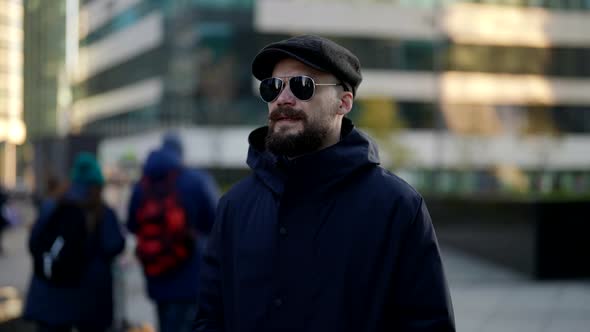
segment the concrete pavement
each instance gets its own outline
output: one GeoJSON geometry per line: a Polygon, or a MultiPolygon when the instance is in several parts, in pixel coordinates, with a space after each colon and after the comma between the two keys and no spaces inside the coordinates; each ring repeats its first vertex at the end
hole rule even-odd
{"type": "MultiPolygon", "coordinates": [[[[133,239],[129,238],[127,243],[126,252],[120,257],[116,271],[119,278],[115,278],[117,302],[116,316],[122,314],[132,323],[146,323],[156,327],[155,310],[151,302],[146,298],[142,272],[132,253],[133,239]]],[[[8,230],[4,233],[5,254],[0,256],[0,288],[8,286],[13,287],[17,290],[23,300],[29,285],[32,268],[31,260],[26,247],[26,243],[28,235],[28,228],[25,224],[8,230]]],[[[2,317],[2,308],[0,304],[0,317],[2,317]]]]}
{"type": "Polygon", "coordinates": [[[494,331],[511,332],[590,332],[590,280],[538,282],[530,280],[521,275],[495,265],[490,264],[449,248],[443,248],[444,259],[455,310],[457,331],[490,332],[494,331]]]}
{"type": "MultiPolygon", "coordinates": [[[[535,332],[590,332],[590,280],[572,281],[538,282],[529,280],[517,273],[485,262],[455,250],[443,246],[443,256],[455,310],[457,331],[478,332],[502,331],[535,332]]],[[[0,258],[0,286],[14,286],[21,294],[25,294],[30,277],[31,267],[30,259],[26,250],[27,227],[12,228],[4,234],[6,251],[0,258]]],[[[133,244],[131,238],[125,255],[121,260],[121,274],[124,287],[124,298],[117,303],[123,303],[125,308],[125,316],[133,322],[146,322],[155,325],[155,312],[151,303],[146,299],[141,271],[132,253],[133,244]]]]}

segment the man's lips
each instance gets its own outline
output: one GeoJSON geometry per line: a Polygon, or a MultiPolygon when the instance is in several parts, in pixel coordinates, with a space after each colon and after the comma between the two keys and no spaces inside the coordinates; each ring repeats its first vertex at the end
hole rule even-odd
{"type": "Polygon", "coordinates": [[[285,121],[298,121],[302,120],[301,118],[297,117],[278,117],[275,119],[273,119],[274,122],[285,121]]]}
{"type": "Polygon", "coordinates": [[[300,111],[290,108],[284,108],[273,111],[269,116],[270,123],[276,123],[281,121],[290,122],[305,121],[306,117],[304,113],[300,111]]]}

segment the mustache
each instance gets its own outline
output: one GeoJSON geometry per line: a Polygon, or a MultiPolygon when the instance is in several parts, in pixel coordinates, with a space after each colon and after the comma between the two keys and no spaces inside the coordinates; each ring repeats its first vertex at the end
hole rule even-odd
{"type": "Polygon", "coordinates": [[[303,111],[299,110],[289,107],[280,107],[273,111],[269,114],[269,115],[268,119],[273,122],[286,118],[291,119],[302,120],[306,120],[306,115],[303,111]]]}

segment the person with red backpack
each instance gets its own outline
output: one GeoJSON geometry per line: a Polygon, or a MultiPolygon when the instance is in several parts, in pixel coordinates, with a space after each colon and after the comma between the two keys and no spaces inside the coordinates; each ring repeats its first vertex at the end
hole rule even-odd
{"type": "Polygon", "coordinates": [[[149,154],[143,168],[141,179],[135,184],[129,204],[127,227],[136,236],[137,244],[135,251],[144,271],[148,295],[156,304],[160,332],[179,332],[190,331],[196,309],[201,251],[213,224],[218,195],[217,187],[212,179],[206,172],[185,167],[182,161],[183,148],[179,137],[173,133],[169,133],[164,136],[162,146],[149,154]]]}

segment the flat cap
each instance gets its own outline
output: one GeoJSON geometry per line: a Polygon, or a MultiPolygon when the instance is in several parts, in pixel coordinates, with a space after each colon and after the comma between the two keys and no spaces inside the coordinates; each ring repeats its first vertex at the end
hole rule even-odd
{"type": "Polygon", "coordinates": [[[322,37],[311,35],[303,35],[294,37],[267,45],[255,57],[252,64],[252,72],[255,77],[260,80],[271,77],[275,65],[281,60],[285,58],[293,58],[315,69],[333,74],[336,78],[346,84],[348,89],[355,95],[358,87],[362,80],[360,68],[360,63],[357,57],[347,49],[332,41],[322,37]]]}

